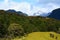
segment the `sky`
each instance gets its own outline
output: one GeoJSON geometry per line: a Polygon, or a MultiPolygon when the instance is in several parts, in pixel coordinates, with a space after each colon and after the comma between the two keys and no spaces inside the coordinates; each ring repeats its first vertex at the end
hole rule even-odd
{"type": "Polygon", "coordinates": [[[60,0],[0,0],[0,10],[4,9],[3,10],[13,9],[17,11],[23,11],[21,12],[25,13],[29,15],[33,15],[35,13],[40,12],[41,15],[43,13],[41,12],[46,13],[50,12],[55,9],[60,8],[60,0]]]}

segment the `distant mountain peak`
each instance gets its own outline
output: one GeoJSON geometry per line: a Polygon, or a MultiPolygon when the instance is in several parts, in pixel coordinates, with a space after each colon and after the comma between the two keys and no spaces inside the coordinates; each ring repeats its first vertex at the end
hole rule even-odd
{"type": "Polygon", "coordinates": [[[50,14],[42,11],[39,11],[35,13],[34,12],[33,16],[41,16],[45,17],[49,15],[50,14]]]}
{"type": "Polygon", "coordinates": [[[35,16],[40,16],[40,14],[44,13],[41,11],[37,11],[37,12],[32,15],[35,16]]]}
{"type": "Polygon", "coordinates": [[[12,13],[16,12],[16,11],[12,9],[8,9],[10,10],[7,10],[7,12],[12,12],[12,13]]]}
{"type": "Polygon", "coordinates": [[[10,10],[6,10],[6,12],[14,13],[25,16],[29,16],[27,14],[20,11],[16,11],[13,9],[8,9],[10,10]]]}

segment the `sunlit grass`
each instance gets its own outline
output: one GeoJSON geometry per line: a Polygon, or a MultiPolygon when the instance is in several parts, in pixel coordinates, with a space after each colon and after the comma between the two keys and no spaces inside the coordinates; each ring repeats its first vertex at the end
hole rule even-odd
{"type": "Polygon", "coordinates": [[[56,40],[56,36],[59,37],[57,39],[60,40],[60,34],[58,34],[54,32],[32,32],[34,33],[30,33],[25,39],[26,40],[56,40]],[[52,38],[50,37],[50,33],[54,34],[54,38],[52,38]]]}

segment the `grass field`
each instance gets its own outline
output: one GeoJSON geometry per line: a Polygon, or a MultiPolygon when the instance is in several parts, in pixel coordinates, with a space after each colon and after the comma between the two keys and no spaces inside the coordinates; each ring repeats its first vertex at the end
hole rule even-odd
{"type": "Polygon", "coordinates": [[[28,37],[27,35],[24,39],[24,37],[20,38],[13,39],[15,40],[60,40],[60,34],[54,33],[56,32],[34,32],[29,34],[28,33],[28,37]],[[53,34],[54,34],[54,38],[50,37],[50,33],[53,34]],[[56,38],[57,36],[57,39],[56,38]]]}

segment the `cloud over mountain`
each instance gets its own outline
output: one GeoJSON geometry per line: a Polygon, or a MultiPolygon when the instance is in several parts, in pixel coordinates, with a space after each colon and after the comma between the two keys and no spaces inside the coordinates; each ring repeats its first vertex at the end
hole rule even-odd
{"type": "MultiPolygon", "coordinates": [[[[21,1],[17,0],[13,1],[15,0],[5,0],[1,2],[0,1],[0,6],[1,4],[0,9],[8,10],[9,9],[14,9],[18,11],[21,11],[28,14],[28,15],[32,15],[37,12],[40,11],[42,11],[46,13],[52,11],[52,10],[60,7],[60,5],[58,5],[59,1],[60,0],[57,0],[57,2],[50,0],[52,1],[48,1],[44,0],[46,1],[40,0],[32,0],[34,1],[30,0],[26,1],[28,0],[19,0],[21,1]],[[18,1],[20,2],[17,2],[18,1]],[[48,2],[49,2],[49,3],[48,4],[48,2]]],[[[42,14],[41,12],[40,14],[42,14]]]]}

